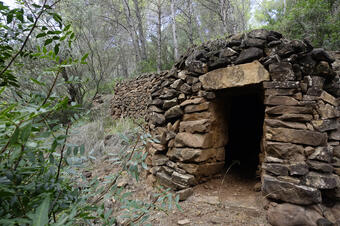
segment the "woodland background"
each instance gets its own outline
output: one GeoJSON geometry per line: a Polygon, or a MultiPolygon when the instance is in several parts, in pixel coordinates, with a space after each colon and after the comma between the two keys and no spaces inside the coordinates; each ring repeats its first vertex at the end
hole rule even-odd
{"type": "Polygon", "coordinates": [[[153,138],[139,128],[141,123],[127,119],[123,121],[111,121],[109,112],[101,111],[101,115],[88,114],[95,99],[105,94],[114,95],[114,88],[118,81],[145,73],[170,69],[173,64],[189,46],[257,28],[271,29],[283,33],[287,39],[307,39],[316,47],[322,47],[328,50],[340,50],[340,0],[111,0],[30,0],[0,1],[0,225],[42,225],[51,224],[55,225],[88,224],[113,225],[117,220],[117,215],[125,217],[131,224],[145,222],[151,210],[172,207],[172,203],[178,204],[178,197],[174,197],[165,189],[160,188],[151,201],[139,201],[117,185],[119,178],[126,173],[138,180],[140,169],[146,168],[143,144],[153,138]],[[94,153],[97,149],[102,155],[112,157],[112,162],[120,167],[104,179],[88,177],[85,169],[95,169],[93,162],[103,163],[94,153]],[[115,136],[121,134],[119,151],[108,153],[102,148],[106,136],[115,136]],[[117,214],[118,210],[104,206],[108,196],[120,201],[120,209],[128,213],[117,214]],[[81,135],[76,142],[72,143],[76,138],[72,126],[80,128],[81,135]]]}
{"type": "MultiPolygon", "coordinates": [[[[75,57],[89,53],[87,64],[68,68],[63,72],[63,79],[67,81],[76,81],[66,87],[72,100],[80,104],[90,101],[99,93],[111,92],[116,80],[135,76],[141,73],[170,69],[176,59],[192,45],[261,27],[278,31],[284,34],[287,39],[309,39],[315,47],[323,47],[329,50],[336,50],[340,48],[340,4],[338,0],[198,0],[63,0],[56,4],[55,9],[63,19],[63,23],[71,24],[75,36],[72,48],[61,45],[60,50],[61,58],[75,57]]],[[[42,67],[39,63],[34,63],[34,68],[29,61],[24,63],[29,66],[23,68],[29,73],[42,67]]],[[[56,24],[48,18],[42,18],[41,22],[52,29],[56,24]]],[[[33,48],[41,40],[31,39],[26,48],[33,48]]]]}

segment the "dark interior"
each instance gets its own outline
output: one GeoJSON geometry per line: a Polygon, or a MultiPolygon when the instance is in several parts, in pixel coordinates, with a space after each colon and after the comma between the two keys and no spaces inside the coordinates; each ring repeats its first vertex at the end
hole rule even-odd
{"type": "Polygon", "coordinates": [[[259,162],[260,145],[263,132],[264,111],[263,96],[263,88],[259,85],[252,85],[250,86],[229,89],[223,93],[223,98],[228,106],[226,111],[226,115],[228,124],[228,143],[225,148],[226,154],[225,152],[226,169],[230,168],[230,172],[235,173],[244,178],[255,178],[259,162]]]}

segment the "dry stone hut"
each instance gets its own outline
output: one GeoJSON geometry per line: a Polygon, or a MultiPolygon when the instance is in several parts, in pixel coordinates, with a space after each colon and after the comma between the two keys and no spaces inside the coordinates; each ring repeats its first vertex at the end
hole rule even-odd
{"type": "MultiPolygon", "coordinates": [[[[289,40],[283,38],[280,33],[264,30],[254,30],[248,33],[214,41],[192,48],[178,61],[172,69],[153,84],[147,116],[151,132],[161,142],[151,144],[148,149],[149,154],[150,174],[160,183],[176,190],[185,189],[203,181],[224,169],[231,161],[236,159],[251,172],[260,175],[263,195],[269,199],[281,204],[275,207],[271,216],[278,212],[284,215],[288,210],[308,212],[313,207],[339,208],[340,192],[340,120],[339,105],[340,87],[339,76],[332,67],[334,60],[328,53],[321,49],[314,49],[307,41],[289,40]]],[[[314,225],[319,218],[327,218],[334,223],[338,218],[313,209],[314,225]]]]}

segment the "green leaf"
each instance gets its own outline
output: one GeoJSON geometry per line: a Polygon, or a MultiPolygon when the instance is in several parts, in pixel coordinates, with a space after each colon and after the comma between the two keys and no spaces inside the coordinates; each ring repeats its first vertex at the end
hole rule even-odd
{"type": "Polygon", "coordinates": [[[75,147],[73,150],[73,153],[75,157],[78,153],[79,147],[75,147]]]}
{"type": "Polygon", "coordinates": [[[35,3],[31,5],[35,8],[40,8],[41,6],[37,4],[36,5],[35,3]]]}
{"type": "Polygon", "coordinates": [[[50,163],[53,164],[55,163],[55,159],[52,153],[51,155],[50,153],[49,157],[50,163]]]}
{"type": "Polygon", "coordinates": [[[65,32],[69,30],[71,26],[71,24],[69,24],[62,30],[65,32]]]}
{"type": "Polygon", "coordinates": [[[87,58],[89,54],[87,52],[81,59],[82,62],[84,62],[87,58]]]}
{"type": "Polygon", "coordinates": [[[64,37],[63,35],[60,39],[60,41],[64,41],[67,37],[66,34],[64,37]]]}
{"type": "Polygon", "coordinates": [[[52,43],[53,39],[47,39],[44,44],[44,46],[46,46],[52,43]]]}
{"type": "Polygon", "coordinates": [[[43,32],[41,33],[40,33],[35,37],[37,38],[41,38],[46,36],[47,34],[43,32]]]}
{"type": "Polygon", "coordinates": [[[29,14],[26,16],[27,18],[30,22],[34,22],[34,20],[32,14],[29,14]]]}
{"type": "Polygon", "coordinates": [[[48,213],[50,201],[49,197],[47,197],[37,209],[34,215],[33,222],[33,226],[43,226],[47,225],[49,220],[48,217],[48,213]]]}
{"type": "Polygon", "coordinates": [[[32,124],[31,122],[29,123],[24,127],[22,128],[21,135],[20,137],[22,142],[25,143],[26,143],[26,142],[31,134],[32,128],[32,124]]]}
{"type": "Polygon", "coordinates": [[[73,32],[70,36],[70,38],[71,40],[75,38],[75,34],[73,32]]]}
{"type": "Polygon", "coordinates": [[[60,44],[56,44],[58,45],[55,45],[54,49],[54,53],[57,55],[59,52],[59,48],[60,44]]]}
{"type": "Polygon", "coordinates": [[[7,13],[7,24],[11,23],[13,20],[13,13],[9,13],[8,15],[7,13]]]}
{"type": "Polygon", "coordinates": [[[19,9],[21,10],[16,13],[16,18],[22,23],[24,23],[24,13],[23,9],[19,9]]]}
{"type": "Polygon", "coordinates": [[[80,155],[84,155],[85,151],[85,146],[83,143],[80,147],[80,155]]]}
{"type": "Polygon", "coordinates": [[[52,15],[54,20],[58,23],[61,28],[62,25],[62,19],[60,15],[56,13],[53,13],[52,15]]]}
{"type": "Polygon", "coordinates": [[[0,90],[0,95],[5,91],[6,87],[2,87],[0,90]]]}
{"type": "Polygon", "coordinates": [[[33,78],[31,78],[29,79],[38,85],[42,86],[46,86],[45,85],[44,83],[37,80],[33,78]]]}
{"type": "Polygon", "coordinates": [[[142,167],[146,170],[148,170],[148,167],[146,163],[144,162],[142,162],[142,167]]]}
{"type": "Polygon", "coordinates": [[[16,128],[14,132],[9,141],[9,144],[13,144],[17,143],[19,134],[19,128],[16,128]]]}
{"type": "Polygon", "coordinates": [[[70,147],[67,148],[66,156],[70,156],[71,152],[72,152],[72,148],[70,147]]]}

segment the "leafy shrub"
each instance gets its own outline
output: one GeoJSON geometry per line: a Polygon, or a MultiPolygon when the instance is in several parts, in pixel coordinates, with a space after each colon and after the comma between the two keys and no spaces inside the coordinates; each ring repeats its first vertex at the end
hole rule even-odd
{"type": "Polygon", "coordinates": [[[126,216],[131,224],[146,221],[149,210],[157,208],[157,203],[173,202],[172,195],[163,190],[157,195],[152,203],[145,203],[129,198],[129,194],[122,189],[117,187],[116,182],[125,171],[138,181],[140,169],[146,168],[144,161],[147,155],[143,150],[143,146],[137,145],[141,142],[145,144],[151,137],[147,134],[136,133],[137,141],[124,137],[127,143],[135,143],[134,148],[121,154],[119,158],[120,169],[117,174],[111,175],[105,183],[101,183],[96,177],[89,182],[75,170],[77,166],[73,165],[75,158],[85,159],[85,145],[73,145],[67,142],[71,126],[80,116],[74,115],[63,123],[51,116],[66,112],[75,112],[79,107],[72,103],[67,96],[58,96],[54,90],[66,82],[58,78],[62,70],[75,64],[85,63],[86,55],[79,59],[69,59],[62,61],[59,55],[59,48],[65,42],[70,46],[75,38],[70,25],[63,26],[61,17],[53,11],[54,2],[48,4],[45,0],[41,5],[33,3],[27,13],[24,7],[13,9],[7,8],[1,0],[0,7],[1,19],[0,56],[0,119],[0,224],[7,225],[53,225],[88,224],[97,223],[111,226],[116,221],[116,217],[112,210],[105,209],[102,200],[109,195],[124,203],[122,207],[128,211],[126,216]],[[37,91],[19,89],[20,85],[19,72],[14,73],[17,59],[26,58],[49,60],[49,68],[44,68],[45,74],[41,76],[32,76],[26,80],[36,87],[37,91]],[[42,26],[40,32],[36,33],[40,19],[45,16],[51,18],[56,26],[52,28],[42,26]],[[36,51],[26,52],[25,47],[28,40],[33,37],[41,41],[36,43],[36,51]],[[14,40],[10,37],[12,33],[22,37],[14,40]],[[50,82],[46,82],[46,76],[50,76],[50,82]],[[14,99],[12,93],[17,94],[14,99]]]}

